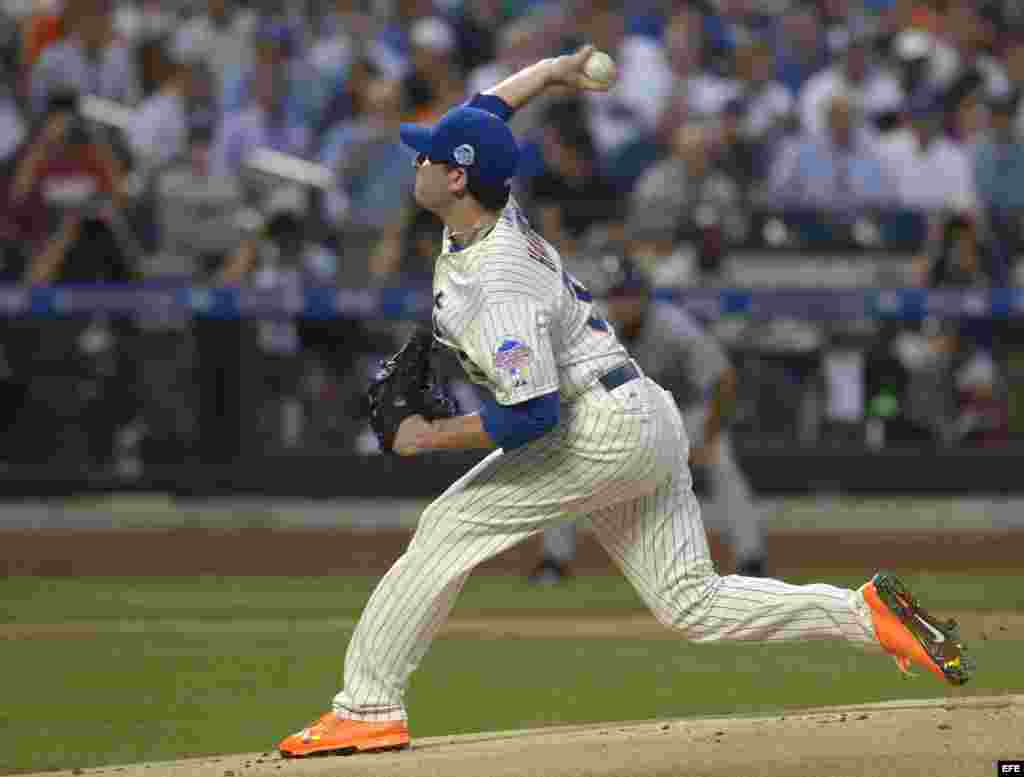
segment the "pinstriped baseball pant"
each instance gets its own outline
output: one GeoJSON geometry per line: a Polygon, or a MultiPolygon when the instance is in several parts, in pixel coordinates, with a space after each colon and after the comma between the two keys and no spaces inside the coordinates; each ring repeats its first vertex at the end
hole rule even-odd
{"type": "MultiPolygon", "coordinates": [[[[727,529],[727,535],[737,562],[765,557],[763,522],[765,518],[762,507],[756,503],[746,475],[740,468],[736,459],[729,430],[723,430],[718,439],[717,456],[707,468],[711,489],[710,502],[704,501],[705,507],[716,508],[727,529]]],[[[543,557],[562,563],[569,563],[574,559],[576,550],[577,526],[575,522],[568,522],[563,525],[548,529],[543,534],[543,557]]],[[[683,412],[684,424],[692,445],[700,445],[707,413],[706,407],[702,406],[683,412]]]]}
{"type": "Polygon", "coordinates": [[[373,592],[350,641],[344,667],[344,688],[333,700],[339,716],[369,720],[405,719],[404,693],[409,680],[452,608],[472,568],[547,527],[588,516],[597,537],[662,624],[679,631],[682,638],[695,642],[796,640],[834,638],[879,651],[862,598],[856,592],[827,585],[795,586],[768,579],[715,574],[687,464],[688,444],[680,414],[670,394],[645,377],[609,391],[598,385],[563,408],[559,426],[542,439],[507,453],[495,452],[480,462],[426,509],[409,546],[373,592]]]}

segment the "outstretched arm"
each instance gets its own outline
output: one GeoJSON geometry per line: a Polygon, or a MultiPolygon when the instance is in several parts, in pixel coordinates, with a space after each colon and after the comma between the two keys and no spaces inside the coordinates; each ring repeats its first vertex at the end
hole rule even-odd
{"type": "Polygon", "coordinates": [[[393,447],[399,455],[413,455],[424,451],[447,449],[481,449],[490,450],[501,447],[509,451],[540,438],[556,426],[560,415],[559,393],[555,391],[520,403],[504,406],[490,399],[485,402],[483,412],[430,421],[426,421],[421,415],[411,416],[401,423],[393,447]]]}
{"type": "Polygon", "coordinates": [[[497,443],[487,434],[481,414],[476,413],[429,421],[421,415],[408,416],[399,427],[393,447],[397,454],[407,456],[433,450],[496,449],[497,443]]]}
{"type": "Polygon", "coordinates": [[[595,48],[591,45],[585,45],[572,54],[542,60],[519,71],[484,93],[496,96],[506,103],[512,110],[516,110],[552,86],[562,86],[577,91],[607,91],[614,82],[614,78],[609,82],[596,81],[584,75],[583,69],[587,60],[595,48]]]}

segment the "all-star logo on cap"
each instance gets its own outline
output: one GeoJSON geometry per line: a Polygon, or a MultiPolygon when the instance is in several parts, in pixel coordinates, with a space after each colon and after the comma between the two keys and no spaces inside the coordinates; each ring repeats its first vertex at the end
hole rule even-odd
{"type": "Polygon", "coordinates": [[[457,164],[464,166],[471,166],[475,160],[475,150],[470,144],[463,144],[456,147],[453,151],[453,156],[457,164]]]}

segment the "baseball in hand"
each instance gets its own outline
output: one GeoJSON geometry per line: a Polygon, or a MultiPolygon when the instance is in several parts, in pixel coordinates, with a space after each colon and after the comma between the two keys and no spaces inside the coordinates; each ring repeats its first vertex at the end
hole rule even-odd
{"type": "Polygon", "coordinates": [[[597,82],[604,84],[610,83],[614,80],[616,71],[616,66],[613,59],[607,54],[601,51],[595,50],[587,59],[584,65],[583,71],[585,76],[597,82]]]}

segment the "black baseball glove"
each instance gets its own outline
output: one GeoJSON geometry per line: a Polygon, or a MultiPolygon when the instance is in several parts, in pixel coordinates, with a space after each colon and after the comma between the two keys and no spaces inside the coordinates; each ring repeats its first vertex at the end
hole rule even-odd
{"type": "Polygon", "coordinates": [[[446,384],[439,380],[431,360],[434,343],[433,335],[430,329],[422,327],[417,329],[404,346],[387,360],[383,361],[366,394],[368,416],[382,452],[394,454],[393,446],[399,425],[409,416],[419,414],[430,420],[458,415],[458,404],[446,384]]]}

